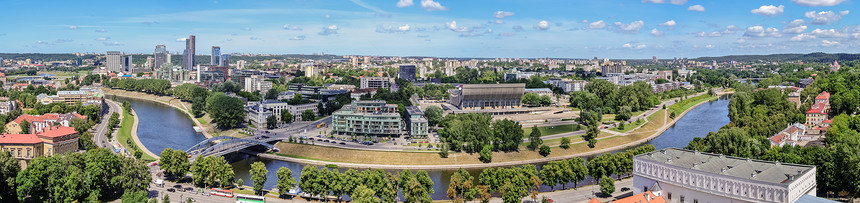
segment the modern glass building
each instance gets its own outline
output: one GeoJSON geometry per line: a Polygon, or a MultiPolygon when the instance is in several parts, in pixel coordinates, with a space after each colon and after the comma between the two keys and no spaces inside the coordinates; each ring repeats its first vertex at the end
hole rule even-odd
{"type": "Polygon", "coordinates": [[[210,62],[210,65],[219,65],[221,62],[221,56],[220,47],[218,46],[212,46],[210,62]]]}
{"type": "Polygon", "coordinates": [[[157,69],[161,67],[163,63],[169,63],[169,57],[165,45],[157,45],[154,52],[154,60],[153,69],[157,69]]]}
{"type": "Polygon", "coordinates": [[[400,115],[397,111],[397,105],[393,104],[387,104],[383,101],[376,100],[374,101],[355,101],[351,104],[344,106],[333,114],[332,121],[333,132],[340,135],[371,136],[401,136],[402,122],[400,115]]]}

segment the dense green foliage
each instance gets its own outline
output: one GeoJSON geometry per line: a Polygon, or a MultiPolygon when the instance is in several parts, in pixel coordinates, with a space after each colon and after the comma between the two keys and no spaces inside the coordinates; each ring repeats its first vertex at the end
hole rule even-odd
{"type": "Polygon", "coordinates": [[[179,150],[174,150],[171,148],[167,148],[161,152],[160,156],[160,167],[164,172],[165,175],[174,177],[179,179],[184,178],[190,169],[191,164],[188,159],[186,152],[179,150]]]}
{"type": "Polygon", "coordinates": [[[589,82],[585,87],[585,91],[579,91],[571,92],[570,102],[572,107],[579,108],[584,110],[599,111],[606,114],[612,114],[618,112],[622,106],[629,106],[632,111],[639,111],[646,110],[656,105],[660,104],[659,98],[654,94],[651,86],[644,82],[635,82],[631,85],[623,86],[618,86],[602,79],[596,79],[589,82]]]}
{"type": "Polygon", "coordinates": [[[2,150],[0,153],[0,201],[7,202],[17,200],[16,193],[16,177],[21,169],[21,167],[17,159],[13,157],[10,151],[2,150]]]}
{"type": "Polygon", "coordinates": [[[605,194],[607,195],[611,195],[615,190],[614,180],[609,177],[605,176],[602,176],[599,181],[600,191],[605,194]]]}
{"type": "Polygon", "coordinates": [[[549,155],[550,155],[551,151],[550,147],[545,145],[541,145],[538,151],[541,156],[545,157],[549,155]]]}
{"type": "Polygon", "coordinates": [[[138,91],[150,94],[158,94],[158,95],[170,93],[170,83],[168,80],[152,79],[144,79],[122,78],[117,78],[102,82],[104,86],[112,88],[116,88],[131,91],[138,91]]]}
{"type": "Polygon", "coordinates": [[[292,175],[292,173],[291,169],[284,167],[282,167],[278,169],[276,173],[277,177],[277,188],[279,192],[282,196],[287,194],[287,193],[291,189],[295,187],[296,187],[296,181],[292,175]]]}
{"type": "Polygon", "coordinates": [[[442,119],[440,125],[439,136],[447,143],[447,147],[451,150],[458,151],[463,151],[471,153],[480,151],[484,146],[489,145],[494,147],[493,151],[516,151],[519,145],[522,141],[522,130],[520,124],[506,119],[492,122],[492,116],[488,114],[483,114],[470,113],[466,114],[450,114],[442,119]]]}
{"type": "Polygon", "coordinates": [[[268,171],[264,163],[258,161],[251,164],[251,171],[250,169],[251,178],[253,181],[253,188],[256,194],[260,195],[263,194],[263,186],[267,178],[267,175],[268,171]]]}
{"type": "Polygon", "coordinates": [[[551,99],[549,96],[545,95],[540,95],[533,93],[525,93],[522,99],[522,103],[531,106],[549,106],[551,103],[551,99]]]}
{"type": "Polygon", "coordinates": [[[190,171],[191,171],[194,184],[200,187],[212,186],[215,187],[230,187],[234,181],[234,172],[232,166],[221,156],[206,156],[204,157],[197,157],[195,161],[191,165],[190,171]]]}
{"type": "Polygon", "coordinates": [[[206,102],[207,112],[212,119],[212,122],[217,124],[219,128],[228,129],[238,126],[244,121],[245,117],[244,102],[240,99],[228,96],[222,93],[213,93],[207,98],[206,102]]]}
{"type": "Polygon", "coordinates": [[[432,127],[432,126],[436,126],[438,123],[442,121],[442,109],[439,107],[435,106],[431,106],[424,110],[424,114],[428,121],[428,125],[432,127]]]}
{"type": "Polygon", "coordinates": [[[40,157],[33,159],[25,170],[20,171],[15,179],[18,200],[23,201],[28,199],[37,202],[70,202],[74,201],[83,202],[106,200],[122,190],[130,192],[144,191],[151,179],[148,169],[143,162],[132,158],[118,156],[103,148],[89,150],[86,154],[76,153],[71,153],[46,157],[40,157]]]}

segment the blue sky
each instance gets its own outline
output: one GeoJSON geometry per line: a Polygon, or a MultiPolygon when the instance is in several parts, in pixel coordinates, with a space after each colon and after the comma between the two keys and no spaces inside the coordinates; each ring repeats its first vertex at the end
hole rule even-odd
{"type": "Polygon", "coordinates": [[[122,51],[133,53],[151,53],[157,44],[165,44],[170,52],[180,52],[184,47],[184,39],[190,34],[196,35],[198,54],[208,54],[210,46],[220,46],[223,53],[243,53],[306,54],[322,52],[341,55],[359,55],[473,57],[649,58],[656,56],[661,58],[756,54],[824,52],[856,53],[860,44],[860,20],[856,2],[849,0],[589,0],[494,0],[351,0],[329,1],[314,0],[212,1],[7,1],[2,2],[4,12],[0,12],[0,52],[14,53],[33,52],[53,53],[122,51]]]}

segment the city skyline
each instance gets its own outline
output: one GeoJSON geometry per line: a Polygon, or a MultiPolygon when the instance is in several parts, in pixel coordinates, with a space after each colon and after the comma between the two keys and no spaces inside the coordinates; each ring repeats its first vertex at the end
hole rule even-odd
{"type": "Polygon", "coordinates": [[[552,1],[544,2],[512,1],[390,0],[384,1],[353,0],[336,2],[272,1],[234,2],[129,2],[85,4],[78,2],[54,2],[49,5],[33,2],[7,2],[9,11],[0,15],[10,20],[0,24],[14,29],[0,31],[1,53],[58,53],[118,51],[151,54],[154,46],[164,44],[171,53],[180,53],[189,35],[197,36],[198,47],[221,46],[223,53],[307,54],[320,52],[341,55],[427,56],[434,57],[494,57],[625,58],[662,58],[807,52],[854,53],[860,45],[860,20],[850,16],[857,4],[842,0],[735,1],[730,2],[673,0],[552,1]],[[24,8],[37,8],[47,15],[26,16],[24,8]]]}

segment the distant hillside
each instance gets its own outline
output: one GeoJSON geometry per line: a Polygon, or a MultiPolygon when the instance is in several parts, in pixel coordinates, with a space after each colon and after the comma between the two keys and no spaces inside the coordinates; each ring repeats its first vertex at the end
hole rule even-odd
{"type": "Polygon", "coordinates": [[[798,61],[826,63],[838,60],[839,61],[847,61],[860,60],[860,54],[852,54],[842,53],[832,54],[817,52],[816,53],[804,54],[783,54],[761,55],[735,55],[716,57],[702,57],[693,59],[699,61],[708,61],[727,62],[731,61],[746,62],[773,61],[777,62],[784,61],[798,61]]]}

